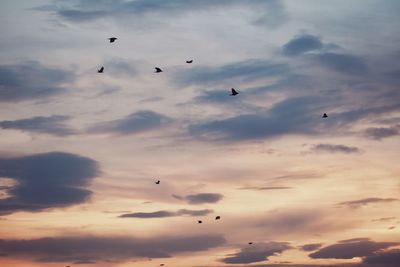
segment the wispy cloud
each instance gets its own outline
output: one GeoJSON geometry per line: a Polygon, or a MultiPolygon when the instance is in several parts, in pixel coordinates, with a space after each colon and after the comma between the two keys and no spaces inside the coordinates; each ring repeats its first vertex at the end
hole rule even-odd
{"type": "Polygon", "coordinates": [[[41,116],[29,118],[10,121],[11,120],[4,121],[0,121],[0,127],[4,129],[9,129],[20,130],[25,132],[40,133],[44,133],[56,136],[66,136],[71,135],[77,133],[77,132],[66,125],[65,122],[71,118],[68,116],[64,116],[52,115],[54,116],[44,117],[41,116]]]}
{"type": "Polygon", "coordinates": [[[343,145],[325,144],[315,144],[311,149],[311,151],[319,153],[321,152],[326,153],[342,153],[347,154],[360,153],[360,149],[356,147],[352,147],[343,145]]]}
{"type": "Polygon", "coordinates": [[[161,17],[159,16],[174,17],[181,16],[189,13],[208,12],[212,12],[216,10],[223,10],[237,8],[248,9],[254,13],[255,19],[249,22],[258,25],[274,27],[283,23],[286,19],[286,15],[284,7],[280,1],[274,0],[250,0],[246,1],[236,0],[218,0],[220,1],[206,0],[199,1],[195,0],[171,0],[167,1],[159,0],[137,0],[123,1],[119,0],[111,2],[103,1],[95,3],[91,1],[76,0],[70,2],[57,5],[49,5],[36,8],[36,10],[53,13],[60,18],[72,22],[79,23],[108,18],[106,19],[126,18],[148,20],[152,17],[161,17]]]}
{"type": "Polygon", "coordinates": [[[164,210],[153,212],[143,212],[131,213],[123,214],[117,217],[124,218],[144,218],[142,219],[151,218],[164,218],[168,217],[187,216],[203,216],[213,212],[214,211],[209,209],[201,210],[194,210],[180,209],[182,210],[174,211],[168,211],[164,210]]]}
{"type": "Polygon", "coordinates": [[[0,102],[15,102],[27,100],[41,99],[67,92],[66,84],[71,83],[75,78],[74,73],[68,70],[64,70],[59,68],[45,66],[35,61],[31,61],[9,65],[0,65],[0,102]]]}
{"type": "Polygon", "coordinates": [[[393,198],[377,198],[373,197],[369,198],[366,198],[357,200],[341,202],[337,205],[347,206],[355,208],[363,206],[370,204],[377,203],[388,203],[392,202],[399,201],[399,199],[393,198]]]}
{"type": "Polygon", "coordinates": [[[374,127],[376,128],[367,128],[365,131],[365,136],[368,138],[376,140],[380,140],[386,138],[399,135],[400,134],[399,127],[378,127],[380,128],[374,127]]]}
{"type": "Polygon", "coordinates": [[[124,118],[105,122],[101,122],[91,126],[88,130],[89,133],[112,133],[125,135],[130,134],[136,134],[154,130],[158,129],[166,125],[172,121],[172,119],[168,117],[158,113],[151,111],[145,110],[132,113],[124,118]]]}

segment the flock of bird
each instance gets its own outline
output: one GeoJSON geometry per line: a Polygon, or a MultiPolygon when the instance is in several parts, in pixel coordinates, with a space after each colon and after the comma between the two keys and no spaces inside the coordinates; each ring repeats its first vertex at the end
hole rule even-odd
{"type": "MultiPolygon", "coordinates": [[[[239,93],[236,89],[232,88],[231,87],[231,91],[230,96],[235,96],[239,94],[239,93]]],[[[155,69],[154,73],[160,73],[164,71],[159,67],[155,67],[155,69]]],[[[108,38],[108,39],[110,43],[113,43],[119,38],[113,37],[108,38]]],[[[101,68],[96,71],[99,73],[104,73],[104,66],[101,66],[101,68]]],[[[193,63],[193,59],[189,60],[186,60],[186,63],[189,64],[193,63]]],[[[322,116],[322,118],[328,118],[328,116],[325,112],[322,116]]],[[[155,181],[155,184],[159,185],[161,182],[162,181],[159,180],[155,181]]],[[[216,215],[215,220],[220,220],[221,218],[221,216],[217,216],[216,215]]],[[[202,224],[203,222],[202,220],[198,220],[197,222],[198,224],[202,224]]],[[[248,245],[252,245],[254,243],[252,242],[248,242],[248,245]]],[[[164,264],[160,264],[160,266],[164,266],[164,264]]],[[[71,266],[67,266],[65,267],[69,267],[71,266]]]]}

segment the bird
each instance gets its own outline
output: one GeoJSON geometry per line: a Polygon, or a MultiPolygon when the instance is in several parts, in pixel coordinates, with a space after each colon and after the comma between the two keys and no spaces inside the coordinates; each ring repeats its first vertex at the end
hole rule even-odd
{"type": "Polygon", "coordinates": [[[164,264],[160,264],[160,266],[164,266],[164,264]]]}
{"type": "Polygon", "coordinates": [[[254,243],[252,242],[248,242],[249,245],[252,245],[254,243]]]}
{"type": "Polygon", "coordinates": [[[198,220],[198,224],[201,224],[203,222],[200,220],[198,220]]]}
{"type": "Polygon", "coordinates": [[[231,90],[231,96],[235,96],[235,95],[239,94],[233,87],[231,90]]]}
{"type": "Polygon", "coordinates": [[[327,118],[328,116],[325,112],[322,117],[323,118],[327,118]]]}
{"type": "Polygon", "coordinates": [[[193,62],[193,60],[187,60],[187,61],[185,62],[189,64],[193,62]]]}
{"type": "Polygon", "coordinates": [[[215,220],[220,220],[220,216],[216,216],[215,220]]]}
{"type": "Polygon", "coordinates": [[[109,42],[111,43],[115,42],[118,38],[114,37],[110,37],[109,39],[108,37],[109,42]]]}
{"type": "Polygon", "coordinates": [[[158,180],[154,183],[156,184],[160,184],[160,180],[158,180]]]}
{"type": "Polygon", "coordinates": [[[157,67],[155,67],[155,73],[158,73],[163,72],[161,68],[157,67]]]}
{"type": "Polygon", "coordinates": [[[104,71],[104,67],[102,66],[101,68],[96,71],[99,73],[103,73],[104,71]]]}

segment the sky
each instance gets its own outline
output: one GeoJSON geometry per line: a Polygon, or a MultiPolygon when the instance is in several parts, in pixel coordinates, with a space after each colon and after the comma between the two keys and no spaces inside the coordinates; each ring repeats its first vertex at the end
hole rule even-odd
{"type": "Polygon", "coordinates": [[[317,267],[396,267],[400,261],[400,169],[398,164],[400,145],[400,2],[396,0],[113,0],[39,0],[35,1],[1,0],[0,8],[0,265],[11,267],[99,266],[126,267],[131,266],[218,267],[250,266],[257,267],[317,267]],[[230,97],[230,89],[235,88],[240,94],[230,97]],[[163,72],[155,74],[154,67],[162,68],[163,72]],[[107,40],[111,37],[118,38],[113,44],[107,40]],[[104,73],[96,72],[104,65],[104,73]]]}

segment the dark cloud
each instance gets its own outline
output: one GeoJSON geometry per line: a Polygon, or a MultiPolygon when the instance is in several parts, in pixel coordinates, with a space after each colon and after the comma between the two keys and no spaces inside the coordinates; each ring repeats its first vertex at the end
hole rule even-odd
{"type": "Polygon", "coordinates": [[[186,201],[190,204],[196,204],[211,203],[215,203],[220,201],[223,197],[223,195],[215,193],[201,193],[199,194],[188,195],[183,198],[186,201]]]}
{"type": "Polygon", "coordinates": [[[250,0],[246,1],[238,0],[221,0],[217,1],[211,0],[204,0],[200,1],[194,0],[171,0],[167,1],[161,0],[145,0],[123,1],[119,0],[113,1],[92,1],[77,0],[66,3],[59,3],[56,5],[49,5],[36,8],[38,10],[52,13],[66,20],[77,23],[91,21],[102,18],[120,19],[125,17],[132,19],[139,18],[143,20],[145,18],[154,19],[160,16],[178,16],[187,13],[191,13],[205,11],[209,12],[220,9],[225,10],[236,7],[247,8],[258,14],[252,22],[255,24],[274,26],[280,25],[286,18],[285,10],[281,2],[276,0],[250,0]]]}
{"type": "Polygon", "coordinates": [[[0,65],[0,102],[14,102],[28,100],[45,98],[66,92],[65,84],[73,81],[75,76],[72,72],[56,68],[46,67],[37,62],[32,61],[13,65],[0,65]]]}
{"type": "Polygon", "coordinates": [[[125,134],[133,134],[145,132],[157,129],[163,127],[173,120],[161,114],[151,111],[139,111],[129,115],[124,118],[111,121],[104,122],[98,123],[88,129],[89,133],[115,133],[124,135],[125,134]]]}
{"type": "Polygon", "coordinates": [[[213,211],[209,209],[199,210],[194,210],[180,209],[182,210],[174,211],[165,211],[165,210],[153,212],[143,212],[133,213],[123,214],[118,217],[122,218],[163,218],[167,217],[186,216],[203,216],[212,213],[213,211]]]}
{"type": "Polygon", "coordinates": [[[319,99],[315,97],[299,97],[297,98],[291,98],[278,103],[268,111],[258,112],[251,114],[238,115],[238,116],[196,124],[189,127],[189,133],[199,139],[215,141],[236,141],[265,139],[277,137],[287,134],[317,134],[317,127],[321,122],[319,108],[315,106],[319,99]]]}
{"type": "Polygon", "coordinates": [[[376,252],[375,254],[371,255],[368,256],[363,259],[363,263],[371,264],[373,266],[395,267],[399,266],[400,260],[400,250],[398,249],[394,249],[392,250],[376,252]]]}
{"type": "Polygon", "coordinates": [[[305,34],[297,36],[283,46],[283,53],[288,56],[295,56],[307,52],[320,49],[324,46],[320,39],[316,36],[311,35],[307,34],[305,34]]]}
{"type": "Polygon", "coordinates": [[[296,56],[304,54],[308,52],[314,52],[310,57],[321,65],[336,72],[352,75],[359,75],[368,73],[368,68],[366,60],[359,56],[348,54],[334,52],[328,51],[334,49],[339,48],[339,46],[335,44],[324,44],[319,37],[307,34],[303,34],[294,37],[293,39],[284,45],[282,49],[284,54],[288,56],[296,56]]]}
{"type": "MultiPolygon", "coordinates": [[[[275,63],[270,61],[266,61],[254,59],[251,59],[239,62],[236,62],[218,67],[210,67],[202,66],[191,68],[190,71],[182,71],[177,74],[174,80],[181,85],[190,85],[197,84],[202,85],[209,84],[222,83],[228,81],[231,85],[233,81],[238,82],[252,81],[256,79],[279,76],[283,76],[289,72],[289,66],[286,64],[275,63]]],[[[222,96],[222,92],[215,92],[213,93],[207,93],[210,94],[203,97],[219,100],[222,96]]]]}
{"type": "Polygon", "coordinates": [[[329,69],[340,73],[352,75],[359,75],[368,73],[368,68],[366,62],[363,58],[353,55],[348,54],[344,54],[329,52],[321,53],[313,56],[314,59],[322,65],[329,69]]]}
{"type": "Polygon", "coordinates": [[[314,251],[320,248],[320,246],[321,248],[323,244],[319,243],[314,243],[312,244],[308,244],[301,246],[301,249],[304,251],[314,251]]]}
{"type": "Polygon", "coordinates": [[[312,258],[324,258],[347,259],[351,259],[357,257],[361,257],[370,256],[379,251],[390,247],[398,245],[400,243],[388,242],[375,242],[368,239],[352,239],[354,240],[349,240],[325,247],[309,255],[312,258]]]}
{"type": "Polygon", "coordinates": [[[230,264],[244,264],[264,261],[268,260],[268,257],[277,255],[291,248],[288,243],[284,242],[270,242],[266,243],[260,243],[245,247],[241,249],[241,251],[231,255],[221,260],[225,263],[230,264]]]}
{"type": "Polygon", "coordinates": [[[369,128],[365,130],[365,136],[368,138],[376,140],[379,140],[393,136],[399,135],[400,133],[398,127],[392,127],[388,128],[384,127],[379,127],[381,128],[369,128]]]}
{"type": "Polygon", "coordinates": [[[356,147],[352,147],[343,145],[323,144],[317,144],[312,147],[311,150],[315,152],[337,153],[342,153],[347,154],[358,153],[361,151],[356,147]]]}
{"type": "Polygon", "coordinates": [[[321,119],[323,112],[337,106],[337,98],[313,96],[302,96],[298,97],[289,98],[277,103],[267,110],[259,108],[248,113],[220,119],[211,119],[207,121],[199,122],[192,124],[188,126],[188,133],[197,140],[208,141],[216,141],[224,143],[253,140],[259,140],[276,138],[291,134],[296,135],[310,135],[343,133],[358,121],[375,119],[400,109],[400,105],[398,103],[368,107],[356,108],[338,113],[329,113],[330,117],[326,120],[321,119]]]}
{"type": "Polygon", "coordinates": [[[16,185],[7,190],[8,198],[0,199],[0,214],[8,214],[19,211],[30,211],[32,212],[52,208],[64,207],[85,202],[93,193],[84,187],[88,186],[92,179],[100,173],[98,164],[92,159],[73,154],[58,152],[52,152],[50,153],[36,154],[28,156],[9,158],[0,158],[0,176],[10,178],[16,180],[16,185]]]}
{"type": "Polygon", "coordinates": [[[347,201],[339,203],[337,204],[340,205],[354,207],[358,207],[366,205],[373,203],[385,203],[399,201],[399,199],[393,198],[378,198],[370,197],[372,198],[367,198],[356,200],[351,201],[347,201]]]}
{"type": "Polygon", "coordinates": [[[41,116],[24,119],[9,121],[0,121],[0,127],[4,129],[11,129],[20,130],[26,132],[40,133],[44,133],[57,136],[65,136],[77,133],[72,129],[65,125],[65,122],[71,118],[68,116],[60,116],[54,115],[49,117],[43,117],[41,116]]]}
{"type": "Polygon", "coordinates": [[[0,240],[0,251],[7,257],[21,259],[29,259],[41,262],[68,262],[89,261],[93,262],[108,261],[119,262],[128,261],[138,257],[161,258],[167,258],[177,253],[202,251],[222,245],[226,242],[223,236],[217,235],[204,235],[200,236],[187,236],[173,237],[163,236],[144,239],[140,238],[121,236],[72,236],[50,237],[34,239],[14,240],[0,240]]]}

